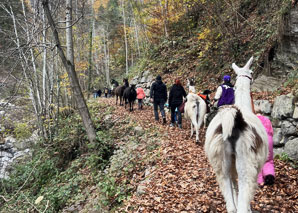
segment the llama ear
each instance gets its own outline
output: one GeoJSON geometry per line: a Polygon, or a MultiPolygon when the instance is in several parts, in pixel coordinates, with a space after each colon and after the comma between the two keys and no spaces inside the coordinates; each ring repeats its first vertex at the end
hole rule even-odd
{"type": "Polygon", "coordinates": [[[253,61],[253,55],[249,60],[244,67],[244,68],[249,69],[253,61]]]}
{"type": "Polygon", "coordinates": [[[232,67],[233,69],[238,76],[238,71],[240,68],[234,63],[233,62],[232,67]]]}

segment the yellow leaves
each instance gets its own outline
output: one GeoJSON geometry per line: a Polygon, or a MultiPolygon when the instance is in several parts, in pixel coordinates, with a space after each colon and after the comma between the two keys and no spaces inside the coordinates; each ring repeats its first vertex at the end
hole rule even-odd
{"type": "Polygon", "coordinates": [[[211,31],[210,30],[209,28],[205,28],[203,32],[199,34],[198,35],[198,40],[202,40],[206,39],[209,35],[211,31]]]}
{"type": "Polygon", "coordinates": [[[93,8],[96,13],[97,13],[99,9],[101,6],[105,8],[106,8],[107,4],[108,4],[108,0],[94,0],[93,8]]]}
{"type": "Polygon", "coordinates": [[[211,45],[211,42],[208,41],[204,47],[204,48],[200,53],[198,57],[198,58],[202,58],[206,55],[205,54],[209,49],[211,45]]]}
{"type": "Polygon", "coordinates": [[[88,62],[86,61],[78,61],[80,62],[76,62],[75,67],[76,65],[76,71],[78,72],[87,70],[88,66],[88,62]]]}

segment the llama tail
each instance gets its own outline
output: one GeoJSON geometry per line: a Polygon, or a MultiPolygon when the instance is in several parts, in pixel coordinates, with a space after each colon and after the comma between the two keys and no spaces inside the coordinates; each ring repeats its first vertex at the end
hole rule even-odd
{"type": "Polygon", "coordinates": [[[233,129],[235,125],[235,120],[236,114],[239,110],[235,108],[226,108],[221,112],[222,126],[222,136],[224,141],[226,141],[232,134],[233,129]]]}
{"type": "Polygon", "coordinates": [[[199,102],[196,102],[196,108],[197,106],[196,113],[196,121],[198,124],[199,120],[199,116],[200,104],[199,102]]]}

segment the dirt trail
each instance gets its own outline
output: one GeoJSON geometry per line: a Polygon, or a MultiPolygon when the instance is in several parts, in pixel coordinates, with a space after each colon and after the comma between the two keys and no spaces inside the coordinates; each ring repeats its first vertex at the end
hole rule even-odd
{"type": "MultiPolygon", "coordinates": [[[[150,175],[150,180],[146,185],[146,192],[141,195],[133,194],[130,200],[126,201],[122,209],[128,212],[226,212],[223,198],[221,194],[213,172],[206,158],[203,147],[205,130],[202,130],[200,136],[200,145],[194,144],[195,138],[189,140],[190,130],[189,123],[183,119],[183,129],[173,128],[169,128],[169,119],[166,126],[154,121],[153,111],[152,107],[147,106],[141,111],[137,110],[130,112],[123,107],[117,106],[114,116],[126,115],[132,117],[142,128],[147,128],[153,125],[159,128],[162,133],[168,133],[162,138],[161,155],[157,160],[154,171],[150,175]]],[[[297,184],[298,170],[279,160],[275,160],[276,174],[276,183],[272,186],[259,188],[252,203],[252,209],[259,212],[298,212],[298,197],[297,184]]],[[[100,99],[111,105],[115,104],[115,99],[100,99]]],[[[168,119],[170,113],[167,113],[168,119]]]]}

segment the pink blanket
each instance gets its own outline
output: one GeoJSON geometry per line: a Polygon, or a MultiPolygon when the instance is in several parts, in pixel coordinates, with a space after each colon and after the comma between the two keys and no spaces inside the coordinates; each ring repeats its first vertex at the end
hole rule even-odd
{"type": "Polygon", "coordinates": [[[266,130],[268,137],[268,144],[269,152],[267,160],[264,165],[258,176],[258,184],[263,184],[265,176],[269,175],[273,175],[275,177],[274,163],[273,158],[273,129],[270,120],[266,117],[261,115],[257,115],[259,119],[260,119],[266,130]]]}

